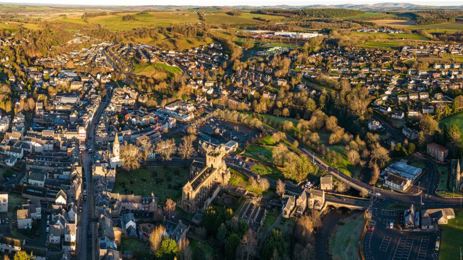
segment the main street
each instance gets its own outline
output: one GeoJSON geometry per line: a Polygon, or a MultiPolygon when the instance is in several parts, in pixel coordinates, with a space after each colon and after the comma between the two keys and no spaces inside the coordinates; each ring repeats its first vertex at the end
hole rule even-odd
{"type": "Polygon", "coordinates": [[[92,175],[93,158],[93,153],[95,146],[95,130],[98,125],[99,121],[104,110],[111,100],[112,88],[109,84],[106,87],[106,95],[102,100],[90,123],[87,128],[86,149],[82,153],[82,162],[84,178],[83,189],[87,194],[87,198],[83,203],[82,213],[80,215],[80,222],[78,226],[78,240],[77,255],[78,259],[96,259],[98,258],[96,250],[97,236],[97,223],[95,219],[94,189],[92,175]]]}

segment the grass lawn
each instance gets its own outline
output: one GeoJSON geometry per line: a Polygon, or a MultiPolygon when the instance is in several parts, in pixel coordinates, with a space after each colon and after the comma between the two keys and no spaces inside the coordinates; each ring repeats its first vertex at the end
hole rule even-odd
{"type": "Polygon", "coordinates": [[[264,176],[269,176],[273,178],[283,178],[280,171],[273,165],[272,152],[273,147],[278,144],[276,141],[271,135],[263,137],[257,144],[252,144],[246,147],[245,151],[243,155],[251,158],[256,160],[255,164],[251,166],[251,171],[259,175],[264,176]]]}
{"type": "Polygon", "coordinates": [[[232,169],[230,169],[231,173],[231,177],[229,183],[229,185],[240,187],[248,191],[256,194],[259,195],[263,193],[263,190],[258,187],[254,187],[250,185],[249,181],[247,176],[239,172],[232,169]]]}
{"type": "Polygon", "coordinates": [[[442,232],[440,250],[439,255],[439,259],[444,260],[452,259],[456,259],[460,254],[460,248],[463,248],[463,240],[461,239],[463,236],[463,211],[459,209],[456,213],[456,218],[448,221],[450,222],[446,225],[441,225],[442,232]]]}
{"type": "Polygon", "coordinates": [[[448,180],[449,170],[447,166],[438,165],[439,178],[439,182],[438,186],[437,191],[448,191],[448,180]]]}
{"type": "Polygon", "coordinates": [[[364,219],[362,214],[355,214],[344,219],[339,222],[335,230],[330,239],[329,246],[330,255],[336,260],[359,259],[359,255],[358,253],[359,247],[360,235],[363,229],[364,219]]]}
{"type": "Polygon", "coordinates": [[[293,123],[295,126],[298,122],[298,120],[294,118],[290,118],[282,117],[272,115],[264,114],[259,115],[263,118],[264,122],[266,122],[271,125],[275,125],[278,126],[282,124],[287,120],[293,122],[293,123]]]}
{"type": "Polygon", "coordinates": [[[244,155],[252,158],[256,160],[265,162],[266,163],[272,163],[272,147],[270,146],[256,144],[252,144],[248,146],[247,145],[244,155]]]}
{"type": "Polygon", "coordinates": [[[152,259],[153,257],[151,253],[151,250],[148,243],[137,239],[129,238],[125,238],[124,236],[121,241],[121,251],[124,252],[131,252],[136,258],[137,259],[152,259]]]}
{"type": "Polygon", "coordinates": [[[263,226],[264,228],[268,228],[272,226],[280,214],[280,212],[274,209],[272,210],[267,212],[266,218],[265,218],[263,226]]]}
{"type": "MultiPolygon", "coordinates": [[[[455,125],[462,130],[463,130],[463,112],[460,112],[445,118],[440,121],[441,126],[442,125],[446,125],[448,127],[452,126],[450,125],[455,125]]],[[[463,140],[463,135],[462,137],[462,142],[463,140]]]]}
{"type": "Polygon", "coordinates": [[[158,166],[154,167],[144,168],[133,171],[118,170],[116,177],[116,183],[113,192],[126,194],[147,195],[154,193],[157,198],[162,202],[169,198],[176,200],[181,197],[181,189],[188,179],[189,171],[188,167],[174,166],[158,166]]]}
{"type": "Polygon", "coordinates": [[[10,192],[9,194],[8,192],[8,215],[10,219],[16,219],[16,208],[20,206],[27,201],[23,198],[22,198],[21,194],[15,193],[10,192]]]}
{"type": "Polygon", "coordinates": [[[263,165],[258,163],[256,163],[251,167],[251,171],[257,174],[262,176],[271,175],[275,174],[276,175],[280,173],[275,169],[268,166],[263,165]]]}
{"type": "Polygon", "coordinates": [[[361,168],[357,166],[352,165],[348,160],[345,148],[341,145],[327,145],[327,146],[331,151],[335,151],[337,154],[336,161],[332,161],[330,164],[334,166],[340,170],[340,171],[349,176],[356,177],[360,175],[361,168]]]}

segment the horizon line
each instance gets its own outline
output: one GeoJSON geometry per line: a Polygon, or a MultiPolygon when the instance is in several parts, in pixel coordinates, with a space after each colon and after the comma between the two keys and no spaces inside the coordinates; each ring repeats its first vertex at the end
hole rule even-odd
{"type": "MultiPolygon", "coordinates": [[[[142,5],[138,4],[134,5],[120,4],[90,4],[82,3],[84,4],[60,3],[45,3],[23,2],[0,1],[0,5],[17,5],[40,6],[48,6],[52,7],[55,6],[60,7],[64,6],[71,7],[132,7],[130,8],[139,7],[187,7],[191,8],[206,7],[251,7],[255,8],[278,7],[291,7],[295,8],[300,7],[341,7],[347,5],[351,5],[352,7],[359,6],[372,6],[380,4],[394,4],[413,5],[417,7],[463,7],[463,4],[460,5],[456,4],[450,4],[446,5],[440,4],[417,4],[406,2],[398,2],[388,1],[373,3],[366,4],[356,3],[349,3],[331,4],[333,5],[325,4],[311,4],[307,5],[293,4],[279,4],[259,5],[255,4],[217,5],[195,5],[163,4],[152,4],[142,5]]],[[[396,8],[400,8],[399,6],[396,8]]]]}

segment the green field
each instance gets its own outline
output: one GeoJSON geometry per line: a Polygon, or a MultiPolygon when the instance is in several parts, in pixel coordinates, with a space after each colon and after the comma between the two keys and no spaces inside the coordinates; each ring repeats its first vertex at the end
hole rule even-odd
{"type": "Polygon", "coordinates": [[[136,28],[156,26],[167,26],[177,24],[190,24],[199,22],[197,14],[193,12],[160,12],[123,13],[111,14],[88,18],[88,24],[96,24],[100,25],[105,28],[114,31],[123,31],[130,30],[136,28]],[[122,17],[127,15],[131,15],[133,18],[133,20],[124,21],[122,17]]]}
{"type": "Polygon", "coordinates": [[[264,20],[276,22],[281,21],[283,18],[280,16],[267,15],[259,14],[254,14],[243,12],[238,15],[229,15],[223,12],[206,12],[205,17],[206,23],[215,24],[241,25],[248,25],[253,24],[264,23],[266,22],[261,20],[264,20]]]}
{"type": "Polygon", "coordinates": [[[463,24],[461,23],[453,22],[455,23],[446,23],[432,24],[420,25],[416,25],[410,26],[410,29],[417,29],[426,30],[432,32],[453,32],[462,31],[463,29],[463,24]]]}
{"type": "Polygon", "coordinates": [[[382,39],[387,40],[401,39],[406,40],[428,40],[427,38],[419,34],[411,33],[399,33],[395,34],[383,33],[377,32],[379,33],[363,32],[353,32],[349,34],[355,37],[359,37],[372,38],[376,40],[382,39]]]}
{"type": "Polygon", "coordinates": [[[405,41],[397,40],[395,41],[367,41],[364,43],[360,44],[361,47],[368,48],[388,49],[396,48],[408,45],[410,45],[410,43],[409,41],[405,41]]]}
{"type": "Polygon", "coordinates": [[[151,77],[160,72],[168,74],[169,76],[173,76],[182,73],[182,70],[180,68],[163,63],[159,62],[157,62],[153,64],[136,64],[134,67],[134,73],[138,75],[149,77],[151,77]]]}
{"type": "Polygon", "coordinates": [[[460,255],[460,248],[463,248],[463,240],[461,239],[463,236],[463,210],[455,211],[456,215],[456,218],[448,221],[450,222],[446,225],[441,225],[442,233],[440,250],[439,255],[439,259],[444,260],[456,259],[456,257],[460,255]]]}
{"type": "Polygon", "coordinates": [[[165,166],[167,167],[155,166],[157,167],[144,168],[132,171],[118,170],[116,177],[116,183],[113,192],[126,194],[147,195],[153,194],[161,201],[165,201],[168,197],[176,200],[181,197],[181,189],[188,179],[189,171],[188,167],[174,166],[165,166]]]}
{"type": "MultiPolygon", "coordinates": [[[[162,27],[180,24],[196,24],[200,22],[198,14],[194,11],[183,10],[185,11],[160,11],[138,12],[109,12],[105,15],[101,15],[93,17],[89,17],[84,20],[81,15],[75,15],[55,17],[54,21],[77,24],[98,25],[112,31],[124,31],[131,30],[135,28],[162,27]],[[129,16],[132,18],[124,20],[124,16],[129,16]]],[[[214,11],[212,12],[205,12],[204,15],[206,23],[213,24],[242,25],[249,25],[263,23],[266,21],[280,21],[284,18],[280,16],[253,14],[246,12],[242,12],[241,14],[232,16],[227,14],[223,11],[214,11]]]]}
{"type": "Polygon", "coordinates": [[[358,20],[364,20],[383,19],[393,19],[398,17],[393,14],[384,13],[378,12],[364,12],[356,15],[343,17],[343,19],[358,20]]]}
{"type": "Polygon", "coordinates": [[[355,214],[344,219],[340,221],[337,225],[334,234],[330,237],[329,248],[330,254],[334,260],[352,260],[359,259],[359,250],[360,236],[363,229],[364,223],[364,219],[362,214],[355,214]]]}

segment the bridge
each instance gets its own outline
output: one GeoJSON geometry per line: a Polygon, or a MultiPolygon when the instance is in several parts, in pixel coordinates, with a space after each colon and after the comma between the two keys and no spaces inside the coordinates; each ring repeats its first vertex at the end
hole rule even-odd
{"type": "Polygon", "coordinates": [[[367,209],[370,204],[370,200],[368,199],[347,196],[340,194],[339,194],[330,193],[326,195],[325,200],[325,208],[333,207],[336,208],[345,208],[353,210],[362,210],[367,209]]]}
{"type": "Polygon", "coordinates": [[[446,207],[453,208],[463,208],[463,198],[444,198],[432,195],[420,193],[415,194],[405,193],[401,193],[379,188],[370,185],[347,175],[335,168],[330,166],[321,159],[315,154],[302,147],[301,151],[310,157],[315,165],[333,175],[334,177],[343,182],[352,188],[357,190],[362,193],[374,196],[380,196],[384,199],[401,202],[409,204],[422,205],[422,208],[442,208],[446,207]]]}
{"type": "Polygon", "coordinates": [[[370,200],[368,199],[362,198],[341,194],[329,192],[324,192],[320,190],[312,189],[306,191],[311,194],[309,195],[317,201],[318,207],[322,210],[329,208],[346,208],[352,210],[362,210],[367,209],[370,204],[370,200]],[[320,194],[324,194],[321,197],[320,194]]]}

